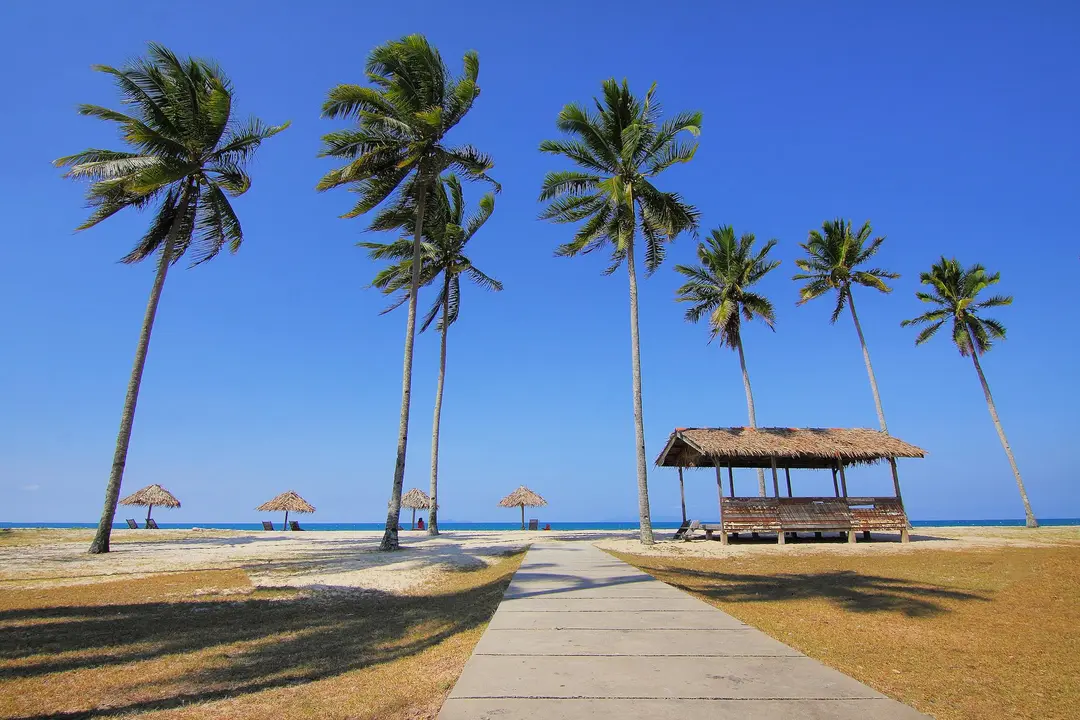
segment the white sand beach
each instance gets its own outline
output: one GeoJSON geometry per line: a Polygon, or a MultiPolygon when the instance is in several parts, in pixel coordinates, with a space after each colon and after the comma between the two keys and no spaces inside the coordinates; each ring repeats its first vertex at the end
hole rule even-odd
{"type": "MultiPolygon", "coordinates": [[[[688,557],[739,557],[756,554],[866,554],[1031,546],[1080,542],[1080,527],[1038,529],[952,527],[948,528],[917,528],[910,544],[900,544],[896,535],[882,534],[869,543],[818,542],[808,540],[779,547],[770,542],[722,544],[700,540],[689,542],[671,541],[672,531],[657,531],[658,542],[651,547],[639,544],[636,531],[450,531],[434,538],[423,532],[401,532],[402,551],[386,554],[377,550],[381,531],[349,531],[267,532],[207,530],[115,531],[112,553],[92,557],[85,552],[89,537],[87,530],[50,530],[48,541],[24,545],[0,546],[0,583],[7,588],[80,584],[141,577],[152,573],[242,568],[256,587],[287,587],[320,590],[379,591],[401,593],[436,581],[440,573],[492,564],[498,558],[538,542],[592,539],[600,549],[653,556],[688,557]]],[[[11,533],[42,533],[37,530],[15,530],[11,533]]]]}

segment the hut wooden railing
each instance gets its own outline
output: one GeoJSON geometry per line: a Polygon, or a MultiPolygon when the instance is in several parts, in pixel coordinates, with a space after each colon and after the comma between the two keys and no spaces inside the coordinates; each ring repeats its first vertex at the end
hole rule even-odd
{"type": "Polygon", "coordinates": [[[908,542],[908,519],[900,501],[893,497],[778,497],[732,498],[726,497],[720,500],[721,524],[702,524],[709,540],[715,532],[721,532],[721,542],[727,544],[729,533],[777,532],[778,544],[784,544],[787,532],[818,532],[835,531],[848,533],[848,542],[856,542],[856,532],[885,531],[900,532],[902,542],[908,542]]]}

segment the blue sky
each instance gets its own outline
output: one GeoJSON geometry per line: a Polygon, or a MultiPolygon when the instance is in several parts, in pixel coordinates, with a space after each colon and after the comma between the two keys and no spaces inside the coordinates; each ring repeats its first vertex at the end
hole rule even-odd
{"type": "MultiPolygon", "coordinates": [[[[256,521],[255,504],[294,488],[319,508],[313,522],[367,522],[385,517],[397,430],[404,314],[377,315],[385,300],[366,286],[377,269],[358,248],[364,222],[337,219],[351,204],[348,192],[316,194],[312,186],[331,164],[316,157],[320,135],[337,126],[318,117],[325,92],[339,82],[361,82],[365,54],[375,44],[413,32],[425,32],[455,68],[468,48],[480,52],[482,97],[453,137],[492,153],[503,189],[493,218],[473,242],[473,261],[507,286],[500,295],[467,288],[460,322],[451,330],[441,463],[443,520],[515,520],[514,512],[495,508],[498,498],[524,482],[548,498],[545,520],[628,520],[636,517],[626,274],[601,277],[606,258],[556,259],[551,252],[571,230],[539,222],[536,196],[543,173],[564,165],[535,151],[564,103],[590,100],[606,76],[625,77],[642,93],[654,80],[666,109],[704,111],[698,157],[659,181],[700,208],[704,230],[725,224],[777,240],[782,265],[760,287],[778,304],[778,331],[748,327],[744,341],[761,425],[876,426],[874,408],[851,319],[829,326],[829,300],[795,308],[794,260],[808,231],[835,215],[868,220],[887,237],[879,264],[903,274],[889,297],[860,291],[857,300],[892,433],[929,450],[928,459],[900,462],[908,511],[914,519],[1023,517],[1018,495],[972,368],[942,337],[918,349],[898,321],[918,314],[917,275],[942,253],[1002,271],[1001,290],[1017,300],[997,313],[1010,334],[983,363],[1038,516],[1080,516],[1073,451],[1077,429],[1076,201],[1080,187],[1079,11],[1073,3],[662,3],[426,3],[224,2],[210,14],[173,3],[5,3],[0,10],[0,79],[6,100],[0,123],[6,160],[0,168],[4,208],[0,246],[0,521],[96,520],[153,267],[118,265],[149,219],[132,212],[76,236],[71,230],[84,218],[81,186],[61,179],[50,160],[90,146],[118,146],[112,128],[74,113],[79,102],[117,105],[114,88],[91,64],[121,64],[155,39],[182,53],[216,58],[234,79],[240,112],[293,126],[259,151],[252,190],[236,202],[247,237],[240,254],[170,274],[155,327],[123,490],[159,481],[181,497],[184,508],[159,515],[164,522],[256,521]]],[[[682,320],[672,265],[693,259],[695,240],[682,237],[659,272],[641,285],[641,320],[647,453],[654,459],[674,426],[745,425],[746,409],[736,356],[682,320]]],[[[406,487],[427,486],[438,343],[433,331],[418,338],[406,487]]],[[[674,519],[680,513],[674,471],[650,470],[653,518],[674,519]]],[[[687,475],[691,516],[715,516],[715,484],[706,472],[687,475]]],[[[853,493],[888,492],[887,467],[851,472],[853,493]]],[[[797,493],[823,492],[832,484],[825,473],[794,473],[797,493]]],[[[752,493],[752,470],[735,480],[752,493]]]]}

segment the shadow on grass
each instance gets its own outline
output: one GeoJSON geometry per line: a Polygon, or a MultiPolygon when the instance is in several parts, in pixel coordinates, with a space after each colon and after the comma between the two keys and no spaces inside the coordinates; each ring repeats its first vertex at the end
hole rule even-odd
{"type": "MultiPolygon", "coordinates": [[[[311,597],[258,597],[241,600],[166,602],[16,609],[0,612],[0,659],[8,661],[0,670],[0,679],[35,677],[51,673],[145,661],[169,655],[210,651],[212,660],[200,663],[198,669],[170,678],[163,697],[160,684],[144,686],[159,697],[89,711],[46,713],[24,717],[28,720],[113,716],[171,708],[315,681],[419,653],[451,637],[486,623],[495,611],[511,576],[509,572],[479,586],[439,595],[402,596],[385,593],[321,593],[311,597]],[[61,653],[78,653],[64,657],[48,657],[61,653]]],[[[138,666],[134,666],[125,693],[139,690],[138,666]]]]}
{"type": "Polygon", "coordinates": [[[948,612],[941,600],[987,602],[992,598],[982,594],[926,583],[921,583],[845,570],[810,573],[784,573],[760,575],[724,572],[712,572],[674,566],[661,567],[641,565],[643,569],[669,584],[719,602],[734,603],[780,602],[813,599],[824,599],[848,611],[860,613],[883,612],[899,612],[909,617],[929,617],[948,612]]]}

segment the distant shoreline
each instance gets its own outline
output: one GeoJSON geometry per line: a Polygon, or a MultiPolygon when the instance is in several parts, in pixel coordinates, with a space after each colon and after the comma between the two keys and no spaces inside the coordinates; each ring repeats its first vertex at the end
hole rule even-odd
{"type": "MultiPolygon", "coordinates": [[[[981,520],[912,520],[913,527],[1024,527],[1024,519],[985,519],[981,520]]],[[[552,530],[576,531],[583,530],[635,530],[639,527],[637,522],[565,522],[540,520],[540,528],[550,523],[552,530]]],[[[200,528],[218,530],[262,531],[261,522],[247,523],[171,523],[158,521],[160,529],[187,529],[200,528]]],[[[303,528],[313,531],[381,531],[384,527],[384,523],[329,523],[309,522],[300,517],[299,522],[303,528]]],[[[96,527],[96,523],[90,522],[63,523],[59,522],[0,522],[0,529],[87,529],[96,527]]],[[[449,531],[460,530],[483,531],[507,531],[520,530],[520,523],[449,522],[440,524],[441,529],[449,531]]],[[[1080,518],[1039,518],[1040,525],[1050,527],[1059,526],[1080,526],[1080,518]]],[[[679,528],[680,522],[653,522],[653,527],[664,531],[679,528]]],[[[119,529],[127,529],[119,519],[115,527],[119,529]]],[[[280,518],[273,518],[274,526],[280,528],[280,518]]],[[[401,526],[408,529],[409,523],[404,521],[401,526]]]]}

